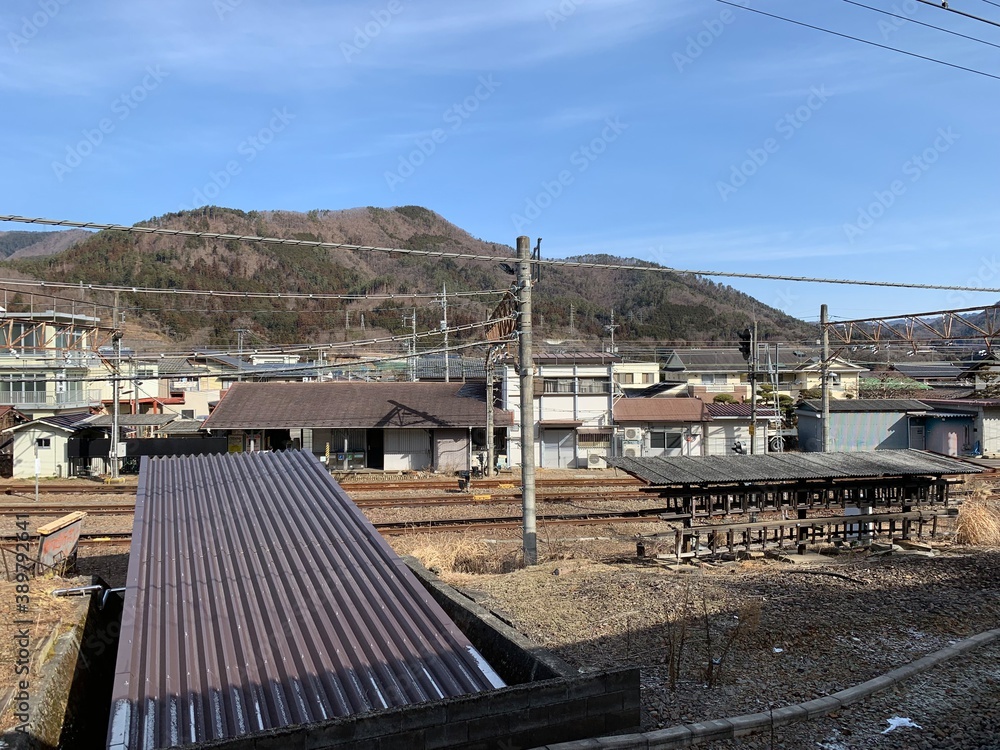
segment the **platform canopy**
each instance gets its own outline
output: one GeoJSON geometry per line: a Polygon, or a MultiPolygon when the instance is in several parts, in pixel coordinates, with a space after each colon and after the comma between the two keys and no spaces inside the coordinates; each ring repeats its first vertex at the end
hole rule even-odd
{"type": "Polygon", "coordinates": [[[675,485],[703,485],[806,480],[833,480],[890,477],[958,475],[981,473],[982,469],[966,462],[922,451],[909,449],[895,451],[804,453],[775,453],[752,455],[629,458],[613,457],[606,459],[608,465],[622,470],[654,486],[675,485]]]}

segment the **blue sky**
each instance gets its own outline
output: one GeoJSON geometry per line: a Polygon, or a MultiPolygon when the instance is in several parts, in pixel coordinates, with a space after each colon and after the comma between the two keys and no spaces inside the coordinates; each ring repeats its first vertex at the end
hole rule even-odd
{"type": "MultiPolygon", "coordinates": [[[[205,202],[248,210],[424,205],[482,239],[512,244],[519,233],[541,238],[549,258],[595,251],[640,258],[680,268],[1000,287],[1000,218],[996,177],[1000,172],[1000,81],[853,42],[707,0],[577,0],[489,3],[386,0],[359,2],[192,0],[93,4],[75,0],[8,0],[3,8],[0,65],[2,172],[0,213],[127,224],[205,202]]],[[[750,6],[1000,76],[1000,49],[871,12],[841,0],[744,0],[750,6]]],[[[1000,294],[893,290],[731,279],[730,284],[798,317],[816,319],[820,302],[827,302],[835,319],[992,304],[1000,294]]],[[[867,0],[868,4],[1000,44],[1000,29],[908,0],[867,0]]],[[[978,0],[962,0],[961,9],[1000,20],[1000,9],[978,0]]]]}

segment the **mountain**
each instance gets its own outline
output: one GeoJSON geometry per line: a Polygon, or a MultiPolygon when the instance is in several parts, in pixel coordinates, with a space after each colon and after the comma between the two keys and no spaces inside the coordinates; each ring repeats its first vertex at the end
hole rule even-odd
{"type": "Polygon", "coordinates": [[[13,259],[57,254],[90,237],[93,233],[80,229],[38,232],[22,231],[0,232],[0,258],[9,258],[13,259]]]}
{"type": "MultiPolygon", "coordinates": [[[[280,211],[242,211],[214,206],[161,216],[140,224],[151,227],[492,255],[497,256],[498,264],[374,252],[186,238],[107,231],[93,234],[57,255],[4,261],[9,268],[45,281],[239,292],[380,295],[439,292],[447,285],[449,326],[458,326],[482,320],[496,304],[497,297],[457,296],[462,292],[507,288],[514,279],[498,266],[515,253],[511,247],[478,239],[426,208],[408,206],[389,209],[369,208],[301,213],[280,211]]],[[[596,342],[604,335],[614,307],[617,342],[669,341],[730,341],[756,317],[762,341],[815,339],[814,328],[729,287],[689,275],[545,266],[533,298],[536,329],[541,337],[577,338],[596,342]]],[[[404,318],[415,305],[419,331],[438,328],[443,311],[439,300],[390,299],[350,301],[231,298],[121,293],[120,303],[129,315],[178,342],[232,347],[241,328],[266,344],[336,341],[410,332],[404,318]]],[[[649,263],[606,256],[584,256],[580,260],[653,266],[649,263]]]]}

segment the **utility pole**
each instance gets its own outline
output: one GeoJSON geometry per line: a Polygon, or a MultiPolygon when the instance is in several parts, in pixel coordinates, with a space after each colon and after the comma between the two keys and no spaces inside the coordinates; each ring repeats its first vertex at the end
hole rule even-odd
{"type": "Polygon", "coordinates": [[[444,334],[444,343],[445,383],[450,382],[450,355],[448,347],[448,331],[447,308],[446,283],[443,283],[443,291],[441,304],[443,309],[443,317],[441,321],[441,328],[444,334]]]}
{"type": "MultiPolygon", "coordinates": [[[[113,346],[113,381],[112,385],[113,397],[112,430],[110,446],[111,472],[111,480],[117,480],[119,476],[119,437],[120,429],[119,425],[120,417],[120,378],[121,344],[122,332],[117,328],[112,332],[113,346]]],[[[117,292],[116,294],[115,317],[117,326],[117,292]]]]}
{"type": "Polygon", "coordinates": [[[489,346],[485,363],[486,375],[486,441],[487,453],[486,466],[482,467],[485,477],[492,477],[495,460],[494,435],[495,428],[494,423],[494,356],[499,347],[489,346]]]}
{"type": "Polygon", "coordinates": [[[618,326],[615,323],[614,307],[611,310],[610,324],[604,327],[610,332],[610,353],[615,354],[614,332],[618,326]]]}
{"type": "Polygon", "coordinates": [[[416,324],[416,309],[412,308],[411,316],[403,316],[404,324],[408,317],[412,327],[412,334],[408,343],[408,347],[410,355],[408,358],[409,362],[409,382],[416,382],[416,361],[417,347],[416,324]]]}
{"type": "Polygon", "coordinates": [[[518,256],[518,279],[519,309],[518,322],[520,385],[522,492],[523,540],[524,563],[529,566],[537,564],[535,501],[535,461],[533,360],[532,345],[531,289],[532,279],[530,237],[520,235],[516,241],[518,256]]]}
{"type": "Polygon", "coordinates": [[[751,409],[750,444],[750,453],[755,455],[756,451],[757,436],[757,416],[756,383],[758,350],[757,335],[757,321],[753,322],[750,351],[750,356],[748,360],[749,370],[751,409]]]}
{"type": "Polygon", "coordinates": [[[821,304],[820,319],[822,334],[821,388],[822,400],[822,449],[825,453],[831,449],[830,440],[830,403],[829,380],[829,362],[830,354],[828,320],[828,308],[827,304],[821,304]]]}
{"type": "Polygon", "coordinates": [[[575,336],[575,306],[572,304],[570,304],[569,327],[571,336],[575,336]]]}

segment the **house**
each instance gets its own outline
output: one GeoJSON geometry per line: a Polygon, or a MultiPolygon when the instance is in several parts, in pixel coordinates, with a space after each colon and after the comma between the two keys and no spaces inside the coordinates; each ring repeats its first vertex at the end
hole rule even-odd
{"type": "MultiPolygon", "coordinates": [[[[535,372],[534,415],[537,423],[533,425],[536,465],[542,468],[587,468],[590,454],[608,455],[614,436],[612,413],[614,397],[613,366],[621,360],[617,355],[604,352],[537,353],[534,358],[535,372]]],[[[501,385],[501,403],[506,411],[513,414],[515,421],[508,434],[505,460],[514,466],[521,463],[520,386],[519,374],[513,363],[507,362],[502,366],[501,385]]]]}
{"type": "MultiPolygon", "coordinates": [[[[747,362],[738,349],[719,348],[703,349],[674,349],[667,356],[663,366],[666,381],[686,381],[688,395],[711,402],[717,395],[727,394],[739,401],[747,401],[751,397],[747,362]]],[[[767,373],[775,373],[775,392],[797,400],[803,391],[822,388],[821,358],[815,350],[761,345],[758,355],[758,388],[773,381],[767,373]]],[[[858,395],[860,374],[867,370],[863,367],[835,357],[829,364],[829,381],[832,398],[850,398],[858,395]]]]}
{"type": "Polygon", "coordinates": [[[632,395],[659,384],[662,379],[661,367],[658,361],[654,359],[645,360],[641,359],[634,361],[622,361],[613,364],[612,369],[615,388],[627,395],[632,395]]]}
{"type": "MultiPolygon", "coordinates": [[[[951,456],[970,455],[975,451],[976,412],[962,407],[960,401],[948,401],[943,407],[912,399],[860,399],[856,400],[830,401],[830,451],[857,451],[914,449],[931,451],[951,456]]],[[[799,445],[803,451],[822,451],[822,405],[818,400],[805,401],[797,410],[799,445]]]]}
{"type": "Polygon", "coordinates": [[[710,416],[704,403],[696,398],[630,398],[618,400],[614,406],[614,422],[621,427],[622,446],[619,455],[633,457],[706,455],[704,441],[710,416]]]}
{"type": "Polygon", "coordinates": [[[99,379],[107,377],[107,370],[96,353],[101,335],[98,318],[49,310],[42,312],[7,312],[0,324],[0,405],[13,407],[26,416],[34,418],[84,410],[101,403],[103,386],[110,390],[110,384],[99,379]]]}
{"type": "MultiPolygon", "coordinates": [[[[443,472],[472,469],[474,453],[486,450],[485,433],[487,404],[484,385],[468,383],[354,382],[278,383],[236,382],[225,394],[202,427],[208,434],[228,436],[231,452],[298,448],[323,457],[331,468],[397,471],[428,470],[443,472]]],[[[494,408],[495,428],[506,429],[512,422],[510,413],[494,408]]]]}

